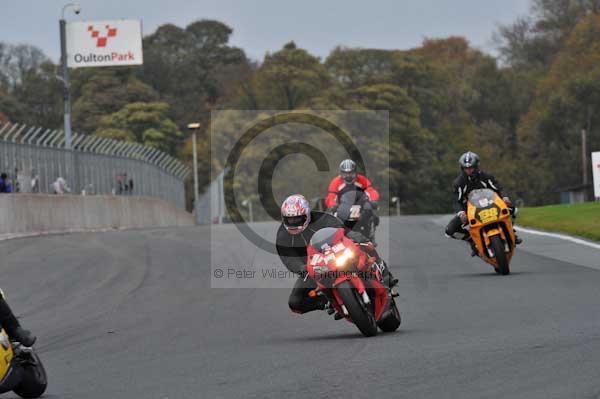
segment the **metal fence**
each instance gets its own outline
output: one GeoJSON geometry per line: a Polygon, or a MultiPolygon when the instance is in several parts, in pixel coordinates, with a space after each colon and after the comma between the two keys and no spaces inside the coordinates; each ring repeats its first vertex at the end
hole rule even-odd
{"type": "Polygon", "coordinates": [[[159,150],[136,143],[127,142],[90,135],[74,134],[72,141],[72,151],[64,148],[64,133],[59,130],[54,130],[20,124],[0,123],[0,172],[5,173],[24,192],[32,191],[32,187],[44,193],[53,193],[53,184],[60,176],[66,180],[73,193],[100,194],[125,194],[163,198],[181,208],[185,208],[185,194],[184,183],[191,169],[178,160],[159,150]],[[37,181],[37,186],[32,184],[32,180],[37,181]],[[129,189],[131,182],[133,187],[129,189]]]}
{"type": "Polygon", "coordinates": [[[224,172],[221,172],[206,188],[204,192],[199,197],[196,209],[197,214],[196,219],[196,224],[212,224],[223,223],[226,213],[225,207],[223,186],[224,184],[224,172]]]}

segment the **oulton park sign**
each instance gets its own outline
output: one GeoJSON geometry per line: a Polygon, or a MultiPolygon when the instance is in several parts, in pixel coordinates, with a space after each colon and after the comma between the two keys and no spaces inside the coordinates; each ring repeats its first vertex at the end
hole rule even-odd
{"type": "Polygon", "coordinates": [[[114,20],[112,21],[105,21],[71,22],[66,24],[67,64],[70,68],[87,67],[131,65],[138,65],[143,64],[141,21],[135,20],[114,20]]]}

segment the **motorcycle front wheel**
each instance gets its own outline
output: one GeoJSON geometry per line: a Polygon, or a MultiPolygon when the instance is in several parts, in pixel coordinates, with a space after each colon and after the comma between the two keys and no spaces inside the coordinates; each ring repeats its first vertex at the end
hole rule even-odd
{"type": "Polygon", "coordinates": [[[348,312],[351,319],[364,336],[370,337],[377,335],[377,325],[373,315],[369,310],[358,293],[355,287],[348,281],[341,282],[337,288],[340,296],[348,312]]]}
{"type": "Polygon", "coordinates": [[[497,263],[497,267],[495,269],[497,273],[502,275],[506,275],[510,274],[510,271],[508,259],[504,250],[505,246],[500,236],[493,236],[490,241],[491,241],[491,246],[497,263]]]}

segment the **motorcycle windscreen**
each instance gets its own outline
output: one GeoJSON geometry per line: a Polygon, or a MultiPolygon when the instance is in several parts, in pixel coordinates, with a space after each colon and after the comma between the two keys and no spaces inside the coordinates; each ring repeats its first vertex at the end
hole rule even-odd
{"type": "Polygon", "coordinates": [[[344,222],[349,221],[356,221],[360,216],[360,204],[363,203],[366,196],[363,191],[353,190],[345,192],[339,196],[339,203],[338,207],[336,211],[336,216],[344,222]]]}
{"type": "Polygon", "coordinates": [[[339,204],[349,204],[351,205],[356,204],[362,202],[364,196],[365,196],[364,192],[357,190],[350,190],[343,193],[339,196],[339,204]]]}
{"type": "Polygon", "coordinates": [[[492,206],[495,202],[496,197],[496,193],[492,190],[488,189],[477,189],[479,190],[474,190],[469,194],[468,201],[476,208],[486,208],[492,206]]]}
{"type": "Polygon", "coordinates": [[[334,246],[336,242],[340,241],[344,233],[344,228],[338,228],[328,227],[319,230],[313,235],[310,241],[310,245],[318,251],[322,251],[321,252],[334,246]]]}

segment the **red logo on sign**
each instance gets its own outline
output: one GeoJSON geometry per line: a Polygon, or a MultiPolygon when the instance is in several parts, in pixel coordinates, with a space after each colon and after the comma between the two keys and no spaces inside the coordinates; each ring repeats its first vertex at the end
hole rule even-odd
{"type": "Polygon", "coordinates": [[[107,43],[109,37],[115,37],[117,34],[117,28],[111,28],[109,24],[105,26],[106,34],[103,36],[100,35],[100,31],[96,30],[93,25],[89,25],[88,30],[92,38],[96,40],[96,47],[105,47],[107,43]]]}

